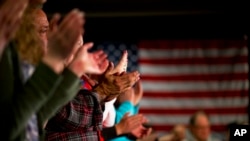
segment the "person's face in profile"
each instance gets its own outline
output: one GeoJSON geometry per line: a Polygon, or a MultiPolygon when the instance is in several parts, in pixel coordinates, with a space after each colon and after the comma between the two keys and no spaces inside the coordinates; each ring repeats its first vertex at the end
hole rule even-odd
{"type": "Polygon", "coordinates": [[[49,23],[46,15],[42,9],[36,9],[33,14],[34,18],[32,19],[34,19],[33,23],[38,34],[43,44],[43,52],[46,53],[47,51],[47,44],[48,40],[47,36],[49,29],[49,23]]]}

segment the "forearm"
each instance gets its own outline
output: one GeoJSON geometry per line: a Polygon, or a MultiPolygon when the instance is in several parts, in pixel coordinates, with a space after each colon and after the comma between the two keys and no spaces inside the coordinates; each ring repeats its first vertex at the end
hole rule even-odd
{"type": "Polygon", "coordinates": [[[127,112],[130,112],[130,114],[134,114],[132,113],[131,113],[133,108],[133,104],[129,101],[126,101],[122,103],[117,107],[119,108],[116,108],[116,116],[115,123],[119,123],[120,121],[127,112]]]}
{"type": "Polygon", "coordinates": [[[82,126],[83,123],[81,122],[91,123],[93,119],[92,120],[93,111],[96,110],[95,104],[93,104],[94,102],[94,98],[91,92],[90,92],[86,90],[80,90],[74,98],[73,100],[72,100],[61,108],[60,109],[50,120],[46,126],[49,130],[52,129],[57,128],[56,130],[60,129],[64,130],[66,126],[68,131],[73,130],[82,126]],[[79,120],[76,120],[76,118],[72,118],[72,116],[75,117],[79,118],[79,120]],[[84,111],[87,110],[87,112],[84,111]],[[84,113],[84,114],[81,113],[85,112],[84,113]]]}
{"type": "Polygon", "coordinates": [[[80,81],[78,77],[73,74],[70,70],[67,69],[66,68],[62,74],[63,75],[63,79],[62,81],[57,88],[52,96],[46,103],[39,111],[38,113],[39,119],[39,124],[44,125],[46,121],[56,113],[59,109],[61,107],[66,104],[71,100],[72,100],[79,90],[80,86],[80,81]]]}
{"type": "Polygon", "coordinates": [[[55,89],[54,89],[61,80],[60,76],[54,73],[49,67],[42,63],[37,67],[37,68],[32,76],[27,82],[24,86],[23,89],[19,86],[20,89],[16,88],[18,89],[13,93],[16,93],[12,103],[9,108],[10,108],[9,114],[11,115],[10,122],[12,123],[10,127],[10,132],[12,136],[13,137],[14,137],[19,134],[20,131],[22,131],[32,114],[35,114],[47,100],[51,95],[55,89]]]}
{"type": "Polygon", "coordinates": [[[48,66],[57,74],[59,74],[63,71],[64,67],[64,62],[62,60],[55,58],[52,56],[46,55],[48,56],[46,56],[42,58],[42,62],[48,66]]]}

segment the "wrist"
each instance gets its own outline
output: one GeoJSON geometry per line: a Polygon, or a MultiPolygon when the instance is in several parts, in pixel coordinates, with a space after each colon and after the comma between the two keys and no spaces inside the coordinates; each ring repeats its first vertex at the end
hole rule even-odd
{"type": "Polygon", "coordinates": [[[81,62],[75,61],[71,61],[73,62],[69,64],[68,69],[70,70],[76,75],[80,78],[85,72],[82,66],[83,66],[81,62]]]}
{"type": "Polygon", "coordinates": [[[119,123],[114,125],[116,126],[115,127],[117,136],[121,135],[122,134],[123,134],[119,123]]]}
{"type": "Polygon", "coordinates": [[[62,73],[62,72],[64,69],[64,65],[63,61],[57,60],[56,58],[52,57],[51,57],[48,55],[46,55],[46,56],[42,58],[42,61],[51,68],[53,68],[51,69],[55,71],[54,72],[58,74],[62,73]]]}

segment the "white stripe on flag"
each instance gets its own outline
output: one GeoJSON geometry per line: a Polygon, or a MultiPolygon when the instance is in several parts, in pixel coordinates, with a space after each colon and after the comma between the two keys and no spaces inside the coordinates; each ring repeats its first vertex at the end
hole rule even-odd
{"type": "Polygon", "coordinates": [[[243,49],[239,50],[238,48],[234,48],[224,49],[218,50],[217,48],[207,49],[185,49],[140,49],[139,54],[140,58],[143,59],[147,58],[154,59],[159,59],[166,58],[164,59],[173,58],[183,58],[206,57],[228,57],[232,57],[236,55],[245,56],[247,56],[248,52],[247,51],[247,47],[243,47],[243,49]]]}
{"type": "MultiPolygon", "coordinates": [[[[182,115],[181,113],[177,115],[168,115],[167,113],[164,115],[146,114],[145,115],[149,121],[149,123],[156,124],[162,124],[173,125],[181,123],[186,124],[189,122],[189,119],[191,115],[182,115]]],[[[237,121],[246,122],[248,121],[248,119],[247,115],[240,115],[230,114],[232,115],[226,114],[227,115],[219,114],[221,115],[216,114],[218,115],[209,115],[210,117],[211,124],[225,124],[225,125],[231,122],[237,121]]]]}
{"type": "Polygon", "coordinates": [[[237,73],[248,72],[248,67],[246,63],[240,63],[242,64],[223,65],[190,65],[177,65],[179,64],[173,65],[162,65],[150,64],[152,65],[146,64],[141,64],[139,70],[142,75],[153,75],[157,76],[164,75],[177,75],[188,74],[192,75],[197,74],[210,74],[233,73],[237,73]]]}
{"type": "Polygon", "coordinates": [[[240,97],[242,98],[237,97],[229,98],[231,97],[213,98],[214,97],[208,98],[175,98],[177,99],[169,98],[165,99],[161,98],[151,98],[143,97],[141,101],[140,102],[140,106],[144,108],[152,108],[150,109],[157,108],[163,108],[161,109],[168,108],[183,108],[181,109],[190,108],[218,108],[223,107],[227,108],[234,107],[246,107],[248,104],[248,97],[240,97]]]}
{"type": "Polygon", "coordinates": [[[174,91],[174,92],[185,91],[206,91],[231,90],[248,90],[249,85],[248,84],[248,80],[242,81],[210,81],[206,82],[202,81],[194,81],[196,82],[188,81],[183,82],[181,81],[169,81],[171,82],[163,81],[150,81],[142,80],[142,85],[144,89],[144,91],[149,92],[160,91],[164,92],[165,91],[169,92],[174,91]]]}

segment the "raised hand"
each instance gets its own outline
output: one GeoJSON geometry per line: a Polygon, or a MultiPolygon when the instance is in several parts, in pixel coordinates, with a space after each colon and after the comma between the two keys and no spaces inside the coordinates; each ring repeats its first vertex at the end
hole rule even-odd
{"type": "Polygon", "coordinates": [[[118,74],[118,75],[124,72],[126,72],[128,60],[127,57],[128,59],[128,54],[126,49],[123,53],[122,57],[119,62],[112,71],[111,73],[114,74],[118,74]]]}
{"type": "Polygon", "coordinates": [[[139,126],[131,131],[131,134],[138,139],[144,138],[145,137],[149,135],[150,133],[151,135],[152,129],[153,128],[147,128],[142,125],[139,126]]]}
{"type": "Polygon", "coordinates": [[[91,52],[87,51],[93,46],[93,43],[87,43],[80,47],[74,56],[74,58],[72,62],[70,63],[69,67],[74,73],[80,77],[81,76],[85,73],[94,74],[102,74],[106,69],[108,65],[107,55],[101,50],[96,51],[91,53],[91,52]]]}
{"type": "Polygon", "coordinates": [[[28,0],[6,0],[0,8],[0,47],[0,61],[1,59],[2,53],[7,43],[12,39],[16,32],[20,24],[22,16],[28,4],[28,0]]]}
{"type": "Polygon", "coordinates": [[[99,79],[99,83],[93,90],[97,92],[100,96],[104,102],[111,100],[116,97],[120,94],[124,92],[133,86],[139,79],[139,72],[137,71],[132,72],[128,73],[122,73],[121,75],[117,75],[113,74],[113,72],[114,66],[112,62],[110,62],[109,67],[99,79]]]}
{"type": "MultiPolygon", "coordinates": [[[[132,130],[137,130],[135,129],[140,128],[141,124],[147,121],[145,117],[143,115],[139,114],[134,115],[130,116],[129,117],[129,113],[126,113],[123,117],[120,122],[115,125],[116,129],[118,135],[124,134],[131,133],[132,130]]],[[[138,132],[138,134],[140,133],[141,136],[141,133],[142,132],[138,132]]]]}
{"type": "Polygon", "coordinates": [[[55,27],[54,30],[52,30],[49,36],[48,43],[48,54],[52,54],[58,57],[59,58],[64,59],[68,57],[71,54],[75,44],[78,39],[79,35],[83,32],[83,28],[82,27],[84,23],[84,14],[76,9],[74,9],[68,14],[66,16],[58,27],[55,27]]]}
{"type": "Polygon", "coordinates": [[[50,37],[51,36],[50,33],[56,32],[58,29],[58,21],[60,20],[61,16],[59,13],[55,13],[49,23],[49,30],[50,30],[48,34],[50,34],[48,36],[50,37]]]}
{"type": "Polygon", "coordinates": [[[43,61],[51,67],[55,72],[60,73],[64,68],[64,63],[65,59],[71,55],[74,48],[74,46],[79,36],[83,31],[84,17],[83,19],[84,14],[78,10],[74,9],[68,14],[66,16],[60,24],[59,26],[55,26],[53,30],[51,32],[48,38],[48,50],[46,55],[44,56],[43,61]]]}

